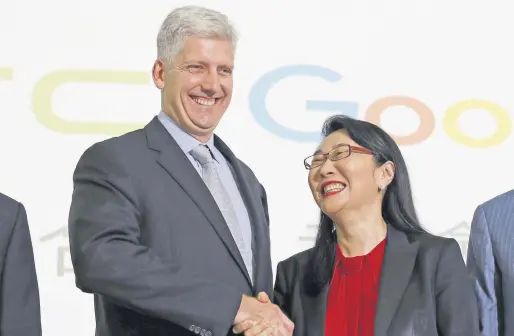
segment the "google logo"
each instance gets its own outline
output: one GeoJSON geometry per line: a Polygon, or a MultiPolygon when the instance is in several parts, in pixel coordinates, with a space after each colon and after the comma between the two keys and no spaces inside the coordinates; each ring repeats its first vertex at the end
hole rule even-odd
{"type": "MultiPolygon", "coordinates": [[[[513,127],[511,118],[506,110],[500,106],[490,101],[479,99],[470,99],[461,101],[447,108],[443,120],[443,127],[446,134],[459,144],[474,148],[486,148],[495,146],[506,140],[512,132],[513,127]],[[479,109],[487,111],[496,121],[497,126],[495,131],[486,138],[475,138],[463,132],[458,125],[459,118],[467,111],[472,109],[479,109]]],[[[283,138],[303,142],[316,142],[319,138],[319,132],[305,132],[291,129],[284,125],[280,124],[272,118],[265,104],[267,95],[277,83],[287,78],[294,77],[312,77],[321,78],[330,83],[335,83],[341,80],[342,76],[335,71],[328,68],[314,65],[292,65],[278,68],[267,73],[254,84],[249,95],[249,107],[255,119],[267,130],[283,138]]],[[[414,132],[405,136],[393,136],[399,145],[409,145],[418,144],[429,138],[435,129],[436,121],[433,113],[426,104],[415,98],[404,96],[387,96],[374,101],[366,110],[364,114],[364,119],[380,126],[381,116],[388,108],[402,106],[410,108],[420,118],[420,125],[414,132]]],[[[332,101],[306,100],[306,111],[313,111],[336,112],[356,117],[358,112],[358,104],[354,102],[332,101]]]]}
{"type": "MultiPolygon", "coordinates": [[[[59,116],[54,110],[53,99],[54,93],[60,88],[68,84],[91,84],[98,85],[107,84],[123,86],[142,86],[151,85],[149,73],[142,71],[127,71],[79,69],[67,69],[48,73],[38,80],[32,90],[32,109],[38,121],[46,127],[57,132],[68,134],[91,134],[118,135],[145,126],[139,123],[130,123],[68,120],[59,116]]],[[[496,103],[481,99],[470,99],[455,103],[446,109],[442,122],[445,133],[456,142],[471,148],[488,148],[500,144],[509,137],[513,129],[513,124],[508,112],[496,103]],[[486,138],[475,138],[464,132],[458,127],[458,120],[467,110],[480,109],[486,111],[495,119],[497,126],[494,132],[486,138]]],[[[342,79],[342,75],[328,67],[308,65],[292,65],[280,67],[267,72],[256,81],[250,89],[248,100],[250,112],[261,127],[281,138],[301,142],[318,142],[320,131],[312,132],[290,129],[287,125],[277,122],[272,116],[265,103],[267,96],[276,85],[285,79],[293,77],[303,77],[320,78],[330,83],[336,83],[342,79]]],[[[410,145],[419,144],[431,136],[436,126],[434,114],[426,104],[415,98],[404,96],[390,96],[377,99],[364,111],[364,119],[379,125],[384,112],[392,107],[403,106],[408,108],[419,117],[420,125],[414,132],[405,136],[392,135],[399,145],[410,145]]],[[[305,100],[306,112],[342,113],[354,117],[358,116],[359,106],[357,102],[339,101],[305,100]]],[[[0,67],[0,80],[15,81],[13,68],[0,67]]]]}

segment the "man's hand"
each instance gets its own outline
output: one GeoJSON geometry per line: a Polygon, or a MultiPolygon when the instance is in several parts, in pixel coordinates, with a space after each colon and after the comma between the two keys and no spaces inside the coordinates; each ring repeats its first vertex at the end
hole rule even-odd
{"type": "Polygon", "coordinates": [[[260,292],[257,297],[258,300],[262,303],[269,303],[272,301],[269,298],[269,297],[266,292],[260,292]]]}
{"type": "Polygon", "coordinates": [[[243,295],[243,297],[240,308],[234,322],[233,332],[237,334],[242,333],[246,336],[257,336],[255,335],[266,336],[268,335],[273,336],[291,336],[294,329],[294,325],[282,312],[279,307],[271,303],[267,294],[263,292],[258,294],[257,299],[243,295]]]}

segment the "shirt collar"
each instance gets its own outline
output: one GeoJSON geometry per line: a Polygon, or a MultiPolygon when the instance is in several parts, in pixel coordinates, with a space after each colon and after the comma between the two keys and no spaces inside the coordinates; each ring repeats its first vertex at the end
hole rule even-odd
{"type": "Polygon", "coordinates": [[[206,143],[201,142],[188,133],[176,123],[177,122],[162,111],[157,115],[159,120],[177,143],[183,152],[187,154],[194,148],[201,144],[206,145],[210,150],[213,157],[216,161],[220,162],[217,151],[215,149],[214,142],[214,138],[212,135],[206,143]]]}
{"type": "Polygon", "coordinates": [[[371,265],[373,271],[379,270],[382,263],[383,256],[386,243],[386,238],[385,238],[367,254],[363,256],[352,257],[347,259],[343,254],[339,246],[336,243],[336,252],[335,267],[338,271],[351,273],[357,271],[361,269],[365,260],[371,265]]]}

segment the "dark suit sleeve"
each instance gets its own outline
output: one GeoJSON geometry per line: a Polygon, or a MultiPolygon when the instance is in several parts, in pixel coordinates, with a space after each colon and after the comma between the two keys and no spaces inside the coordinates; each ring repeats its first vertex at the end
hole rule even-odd
{"type": "Polygon", "coordinates": [[[435,285],[437,316],[437,324],[440,336],[480,336],[478,308],[476,296],[474,294],[473,283],[464,263],[459,246],[455,240],[446,240],[441,250],[435,277],[435,285]]]}
{"type": "Polygon", "coordinates": [[[289,318],[290,314],[287,303],[288,301],[288,291],[289,293],[287,277],[283,264],[283,262],[279,262],[277,266],[276,278],[274,288],[273,301],[289,318]]]}
{"type": "Polygon", "coordinates": [[[209,331],[215,336],[225,336],[230,329],[241,302],[243,294],[225,284],[212,281],[207,277],[192,273],[187,266],[163,261],[148,248],[140,244],[140,226],[145,223],[136,191],[136,184],[144,181],[135,182],[119,164],[114,150],[96,145],[86,151],[79,161],[74,174],[74,188],[69,218],[70,250],[78,287],[85,292],[100,294],[121,305],[147,315],[167,320],[188,329],[196,326],[209,331]]]}
{"type": "Polygon", "coordinates": [[[475,281],[475,289],[478,300],[480,315],[480,319],[484,335],[491,336],[497,336],[499,331],[498,318],[498,301],[495,299],[500,296],[498,292],[501,288],[501,282],[498,275],[490,234],[484,212],[482,207],[478,207],[475,212],[472,221],[468,247],[467,266],[475,281]]]}
{"type": "Polygon", "coordinates": [[[31,238],[27,220],[27,216],[23,205],[18,204],[17,214],[5,256],[3,275],[1,281],[0,304],[0,335],[5,336],[41,336],[40,299],[31,238]]]}

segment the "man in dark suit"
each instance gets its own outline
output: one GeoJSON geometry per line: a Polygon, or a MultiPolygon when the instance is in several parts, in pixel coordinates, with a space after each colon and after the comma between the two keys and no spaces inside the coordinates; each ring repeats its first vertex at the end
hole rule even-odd
{"type": "Polygon", "coordinates": [[[493,198],[478,206],[474,213],[468,247],[467,267],[475,278],[475,289],[478,299],[480,314],[480,319],[483,335],[492,336],[501,336],[514,335],[514,276],[514,189],[493,198]]]}
{"type": "Polygon", "coordinates": [[[254,298],[259,292],[272,293],[272,273],[270,255],[269,222],[265,190],[250,169],[234,155],[227,145],[213,133],[231,101],[236,33],[224,14],[204,8],[189,6],[173,10],[163,23],[157,39],[158,57],[152,72],[155,85],[161,90],[161,113],[142,129],[94,145],[85,151],[78,163],[73,177],[74,187],[69,219],[70,247],[77,285],[82,291],[95,294],[96,336],[163,335],[183,335],[222,336],[230,334],[233,324],[246,320],[258,322],[264,320],[284,335],[292,333],[292,324],[276,305],[260,302],[254,298]]]}
{"type": "Polygon", "coordinates": [[[37,336],[41,334],[40,299],[31,238],[24,206],[20,203],[0,193],[0,335],[5,336],[37,336]]]}

